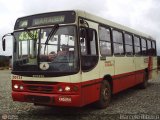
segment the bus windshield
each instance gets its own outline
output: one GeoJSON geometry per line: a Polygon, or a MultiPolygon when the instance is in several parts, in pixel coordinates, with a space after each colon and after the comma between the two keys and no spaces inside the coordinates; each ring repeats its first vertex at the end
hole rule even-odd
{"type": "Polygon", "coordinates": [[[61,26],[56,28],[54,31],[54,34],[50,35],[53,29],[52,27],[37,29],[29,30],[28,32],[26,31],[15,32],[14,34],[16,41],[16,50],[15,54],[13,58],[14,62],[13,71],[20,71],[40,71],[61,72],[73,72],[78,69],[77,68],[77,59],[78,55],[76,44],[76,27],[74,26],[61,26]]]}

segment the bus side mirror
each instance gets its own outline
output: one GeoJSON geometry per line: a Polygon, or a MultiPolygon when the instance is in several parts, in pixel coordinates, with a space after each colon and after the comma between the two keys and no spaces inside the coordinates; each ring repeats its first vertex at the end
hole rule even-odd
{"type": "Polygon", "coordinates": [[[5,34],[2,38],[2,46],[4,52],[6,48],[6,41],[5,37],[8,36],[13,36],[13,33],[9,33],[5,34]]]}
{"type": "Polygon", "coordinates": [[[94,30],[90,28],[84,28],[80,30],[80,37],[82,42],[84,42],[84,38],[87,38],[87,41],[92,41],[93,39],[94,34],[94,30]]]}
{"type": "Polygon", "coordinates": [[[84,40],[86,37],[86,31],[83,27],[80,31],[79,36],[80,34],[80,42],[83,43],[84,43],[85,40],[84,40]]]}
{"type": "Polygon", "coordinates": [[[87,38],[90,42],[91,41],[93,40],[94,30],[89,28],[87,28],[87,38]]]}
{"type": "Polygon", "coordinates": [[[4,37],[2,40],[2,46],[4,52],[6,48],[6,39],[4,37]]]}

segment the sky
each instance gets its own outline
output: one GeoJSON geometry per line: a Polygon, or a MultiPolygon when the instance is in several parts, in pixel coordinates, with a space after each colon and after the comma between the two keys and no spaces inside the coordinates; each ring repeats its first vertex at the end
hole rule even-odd
{"type": "Polygon", "coordinates": [[[158,55],[160,55],[160,11],[160,0],[78,0],[25,0],[0,0],[0,51],[0,55],[12,55],[12,42],[11,37],[7,37],[6,40],[6,52],[2,51],[2,47],[1,45],[2,41],[1,39],[4,34],[8,33],[13,32],[14,25],[17,18],[24,16],[40,13],[59,11],[64,10],[68,10],[77,9],[86,11],[93,14],[104,18],[118,23],[132,28],[142,32],[150,35],[157,40],[157,47],[158,55]]]}

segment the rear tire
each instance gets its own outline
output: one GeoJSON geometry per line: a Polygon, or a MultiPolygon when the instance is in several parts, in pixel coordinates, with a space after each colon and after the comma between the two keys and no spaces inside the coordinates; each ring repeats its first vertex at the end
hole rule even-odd
{"type": "Polygon", "coordinates": [[[144,73],[143,82],[138,86],[142,89],[143,89],[147,88],[148,84],[148,74],[145,70],[144,73]]]}
{"type": "Polygon", "coordinates": [[[111,87],[108,81],[104,80],[101,84],[100,94],[100,98],[99,99],[96,103],[96,107],[101,109],[105,108],[109,105],[111,98],[111,87]]]}

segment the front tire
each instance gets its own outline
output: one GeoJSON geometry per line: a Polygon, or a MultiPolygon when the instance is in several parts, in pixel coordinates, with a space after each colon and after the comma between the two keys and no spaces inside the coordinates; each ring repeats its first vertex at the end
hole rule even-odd
{"type": "Polygon", "coordinates": [[[99,99],[96,103],[96,107],[101,108],[101,109],[105,108],[109,105],[111,98],[111,87],[108,81],[104,80],[101,84],[100,94],[100,98],[99,99]]]}

